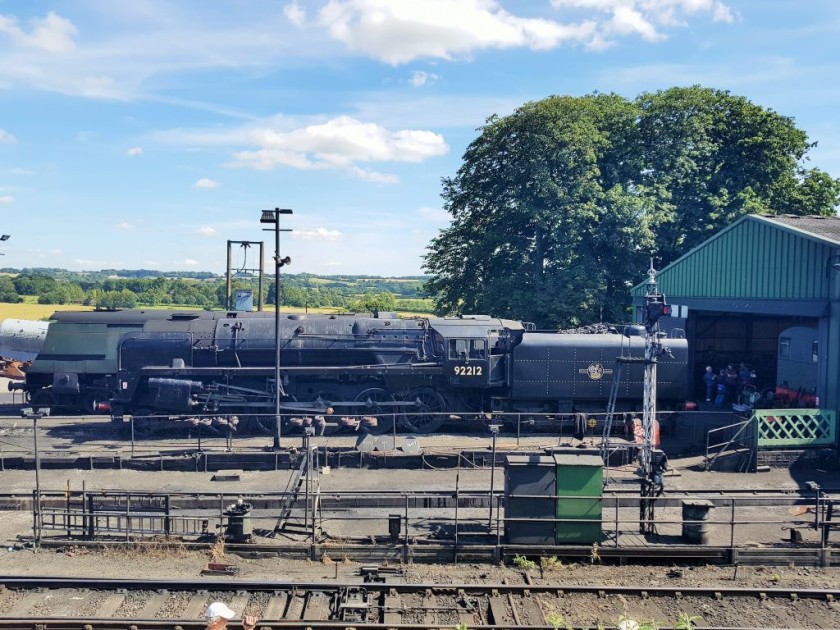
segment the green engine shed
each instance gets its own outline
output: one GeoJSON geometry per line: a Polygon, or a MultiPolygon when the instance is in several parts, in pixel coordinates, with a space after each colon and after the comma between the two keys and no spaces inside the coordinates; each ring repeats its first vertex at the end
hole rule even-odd
{"type": "MultiPolygon", "coordinates": [[[[774,216],[748,215],[736,221],[657,273],[658,286],[672,306],[672,316],[662,320],[663,328],[683,328],[690,343],[689,369],[697,397],[701,398],[702,376],[706,365],[719,369],[729,363],[746,363],[755,370],[757,385],[765,388],[786,385],[794,389],[806,387],[795,380],[809,374],[816,406],[837,412],[840,401],[840,217],[778,215],[774,216]]],[[[638,309],[643,303],[645,282],[632,288],[633,304],[638,309]]]]}

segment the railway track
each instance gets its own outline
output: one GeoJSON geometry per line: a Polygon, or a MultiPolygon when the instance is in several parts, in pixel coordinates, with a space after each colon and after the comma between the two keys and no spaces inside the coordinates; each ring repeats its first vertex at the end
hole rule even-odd
{"type": "MultiPolygon", "coordinates": [[[[697,628],[836,628],[840,622],[840,589],[703,587],[661,586],[458,584],[415,584],[362,581],[338,583],[255,582],[238,580],[156,581],[0,577],[0,628],[27,630],[156,630],[160,628],[192,629],[204,626],[202,615],[209,602],[223,600],[237,612],[259,616],[258,629],[281,628],[399,628],[572,628],[613,627],[624,619],[656,622],[660,628],[674,627],[680,615],[700,617],[697,628]]],[[[384,579],[371,570],[366,572],[375,579],[384,579]]]]}

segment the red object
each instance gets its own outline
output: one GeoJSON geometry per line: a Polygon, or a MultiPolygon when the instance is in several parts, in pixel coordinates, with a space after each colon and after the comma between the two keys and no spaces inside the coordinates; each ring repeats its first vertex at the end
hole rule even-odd
{"type": "Polygon", "coordinates": [[[96,404],[96,411],[109,412],[111,411],[111,407],[110,403],[104,402],[100,402],[96,404]]]}
{"type": "MultiPolygon", "coordinates": [[[[633,418],[633,431],[635,444],[644,445],[644,430],[642,420],[638,418],[633,418]]],[[[658,420],[653,420],[653,447],[657,449],[660,445],[660,426],[658,420]]]]}

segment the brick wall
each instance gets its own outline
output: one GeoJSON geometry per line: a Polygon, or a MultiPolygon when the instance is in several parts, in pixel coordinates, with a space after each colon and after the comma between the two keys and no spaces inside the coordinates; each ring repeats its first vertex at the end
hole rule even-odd
{"type": "Polygon", "coordinates": [[[765,465],[773,467],[786,468],[802,465],[819,465],[829,467],[840,467],[840,454],[836,448],[814,448],[809,449],[766,450],[762,449],[758,451],[757,462],[759,466],[765,465]]]}

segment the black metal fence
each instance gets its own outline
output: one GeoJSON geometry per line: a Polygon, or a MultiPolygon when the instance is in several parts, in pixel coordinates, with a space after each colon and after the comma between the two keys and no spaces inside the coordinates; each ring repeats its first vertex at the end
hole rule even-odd
{"type": "Polygon", "coordinates": [[[602,496],[554,497],[565,502],[599,503],[602,511],[598,520],[575,518],[513,518],[507,514],[504,494],[477,490],[407,491],[322,492],[314,467],[306,478],[308,489],[243,495],[232,493],[179,493],[52,491],[33,494],[33,539],[39,543],[62,541],[129,541],[135,544],[159,544],[162,538],[190,542],[225,540],[241,543],[259,543],[261,551],[272,544],[314,557],[360,545],[392,547],[408,560],[422,553],[423,546],[433,543],[456,561],[469,555],[472,548],[492,549],[497,560],[511,554],[532,555],[564,550],[552,534],[555,526],[597,525],[601,534],[597,541],[586,544],[591,561],[596,561],[600,550],[618,549],[655,551],[667,547],[684,547],[699,543],[698,532],[707,538],[702,543],[716,549],[735,550],[744,547],[834,549],[840,524],[835,507],[839,499],[819,492],[798,495],[765,493],[760,496],[692,494],[656,497],[655,535],[640,536],[640,502],[651,499],[632,492],[605,492],[602,496]],[[543,526],[547,534],[522,544],[509,540],[523,522],[533,534],[535,524],[543,526]],[[684,507],[700,502],[709,505],[703,518],[693,518],[684,507]]]}

